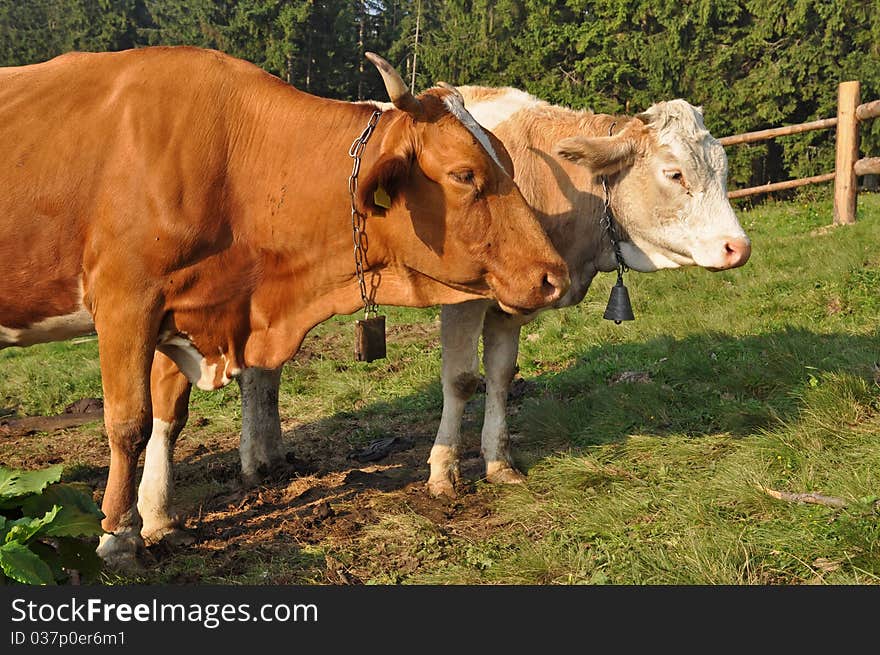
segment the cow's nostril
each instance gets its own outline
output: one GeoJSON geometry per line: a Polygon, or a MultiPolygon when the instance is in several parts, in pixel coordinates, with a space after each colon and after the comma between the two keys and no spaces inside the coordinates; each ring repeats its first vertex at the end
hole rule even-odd
{"type": "Polygon", "coordinates": [[[750,256],[751,248],[749,239],[730,239],[724,243],[725,253],[729,268],[741,266],[747,262],[750,256]]]}
{"type": "Polygon", "coordinates": [[[541,288],[543,297],[550,302],[554,301],[561,297],[567,290],[570,283],[568,275],[558,275],[551,272],[546,272],[543,278],[541,288]]]}

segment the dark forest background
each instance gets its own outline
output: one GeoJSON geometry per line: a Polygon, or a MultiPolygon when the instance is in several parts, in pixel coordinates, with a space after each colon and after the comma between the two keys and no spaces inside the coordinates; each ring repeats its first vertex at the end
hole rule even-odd
{"type": "MultiPolygon", "coordinates": [[[[378,73],[362,56],[367,49],[384,55],[418,91],[442,80],[452,83],[516,86],[554,103],[604,112],[638,112],[657,101],[681,97],[704,108],[707,125],[716,137],[836,115],[837,83],[846,80],[861,80],[863,102],[880,97],[880,12],[875,2],[863,0],[599,0],[247,0],[239,2],[211,0],[0,0],[0,65],[9,66],[40,62],[69,50],[102,51],[163,44],[186,44],[215,48],[252,61],[305,91],[342,99],[385,98],[378,73]]],[[[743,186],[829,172],[834,170],[834,130],[807,133],[771,142],[730,148],[731,186],[743,186]]],[[[862,153],[877,156],[880,145],[879,119],[862,127],[862,153]]]]}

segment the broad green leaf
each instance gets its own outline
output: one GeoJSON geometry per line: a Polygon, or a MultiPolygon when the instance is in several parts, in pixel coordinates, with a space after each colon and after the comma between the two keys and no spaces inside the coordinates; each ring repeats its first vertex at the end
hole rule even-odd
{"type": "Polygon", "coordinates": [[[37,540],[28,544],[28,548],[33,552],[49,567],[52,572],[54,580],[58,583],[65,582],[69,576],[64,570],[61,559],[55,547],[48,543],[37,540]]]}
{"type": "Polygon", "coordinates": [[[63,467],[59,464],[46,469],[30,471],[13,470],[0,467],[0,507],[9,507],[12,499],[41,492],[46,486],[60,480],[63,467]]]}
{"type": "Polygon", "coordinates": [[[10,542],[0,546],[0,566],[7,577],[22,583],[32,585],[54,585],[55,581],[51,569],[34,553],[28,547],[17,542],[10,542]]]}
{"type": "Polygon", "coordinates": [[[94,536],[103,534],[100,523],[104,516],[92,498],[90,489],[86,485],[74,483],[60,483],[49,486],[41,495],[28,498],[22,505],[22,511],[29,516],[40,516],[57,504],[61,509],[53,522],[41,534],[54,537],[69,536],[94,536]]]}
{"type": "Polygon", "coordinates": [[[26,516],[11,522],[4,541],[7,543],[15,541],[25,544],[43,530],[44,534],[48,525],[50,527],[62,508],[55,504],[49,511],[45,513],[42,517],[36,518],[26,516]]]}
{"type": "Polygon", "coordinates": [[[61,564],[66,570],[75,569],[80,572],[83,581],[89,581],[94,579],[100,571],[103,563],[96,551],[96,544],[85,540],[65,537],[57,538],[57,550],[61,564]]]}

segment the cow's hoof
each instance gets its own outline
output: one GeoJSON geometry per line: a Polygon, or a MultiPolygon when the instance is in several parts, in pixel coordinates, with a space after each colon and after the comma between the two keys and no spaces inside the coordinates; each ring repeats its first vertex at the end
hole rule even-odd
{"type": "Polygon", "coordinates": [[[455,447],[435,444],[432,448],[428,461],[430,465],[430,475],[426,486],[430,494],[436,498],[444,497],[452,499],[456,497],[455,485],[460,477],[458,454],[455,447]]]}
{"type": "Polygon", "coordinates": [[[137,553],[143,546],[143,542],[139,537],[121,536],[111,533],[106,533],[101,537],[96,552],[101,558],[105,567],[123,573],[131,574],[144,571],[144,567],[137,557],[137,553]]]}
{"type": "Polygon", "coordinates": [[[508,464],[496,467],[491,466],[487,467],[487,481],[494,484],[521,484],[526,482],[526,476],[508,464]]]}
{"type": "Polygon", "coordinates": [[[257,487],[263,482],[265,476],[259,472],[252,472],[246,473],[242,472],[241,479],[242,486],[246,489],[257,487]]]}
{"type": "Polygon", "coordinates": [[[253,488],[259,486],[264,483],[269,479],[278,476],[287,470],[286,461],[282,458],[277,458],[269,462],[261,462],[254,466],[242,471],[241,476],[241,481],[244,488],[253,488]]]}
{"type": "Polygon", "coordinates": [[[430,494],[435,498],[439,498],[444,497],[452,499],[456,498],[457,496],[454,485],[449,479],[441,479],[437,480],[430,480],[425,484],[430,494]]]}
{"type": "Polygon", "coordinates": [[[196,537],[191,531],[176,525],[172,525],[153,530],[148,533],[142,532],[143,537],[148,544],[156,544],[160,542],[166,545],[174,548],[188,546],[192,544],[196,541],[196,537]]]}

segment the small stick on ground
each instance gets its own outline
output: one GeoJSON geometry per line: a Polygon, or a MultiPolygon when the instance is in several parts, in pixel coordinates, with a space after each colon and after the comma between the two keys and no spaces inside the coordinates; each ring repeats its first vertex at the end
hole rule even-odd
{"type": "Polygon", "coordinates": [[[764,493],[774,498],[785,501],[790,502],[817,504],[837,508],[845,508],[849,505],[846,501],[840,498],[813,493],[797,493],[778,491],[757,484],[756,487],[764,493]]]}

